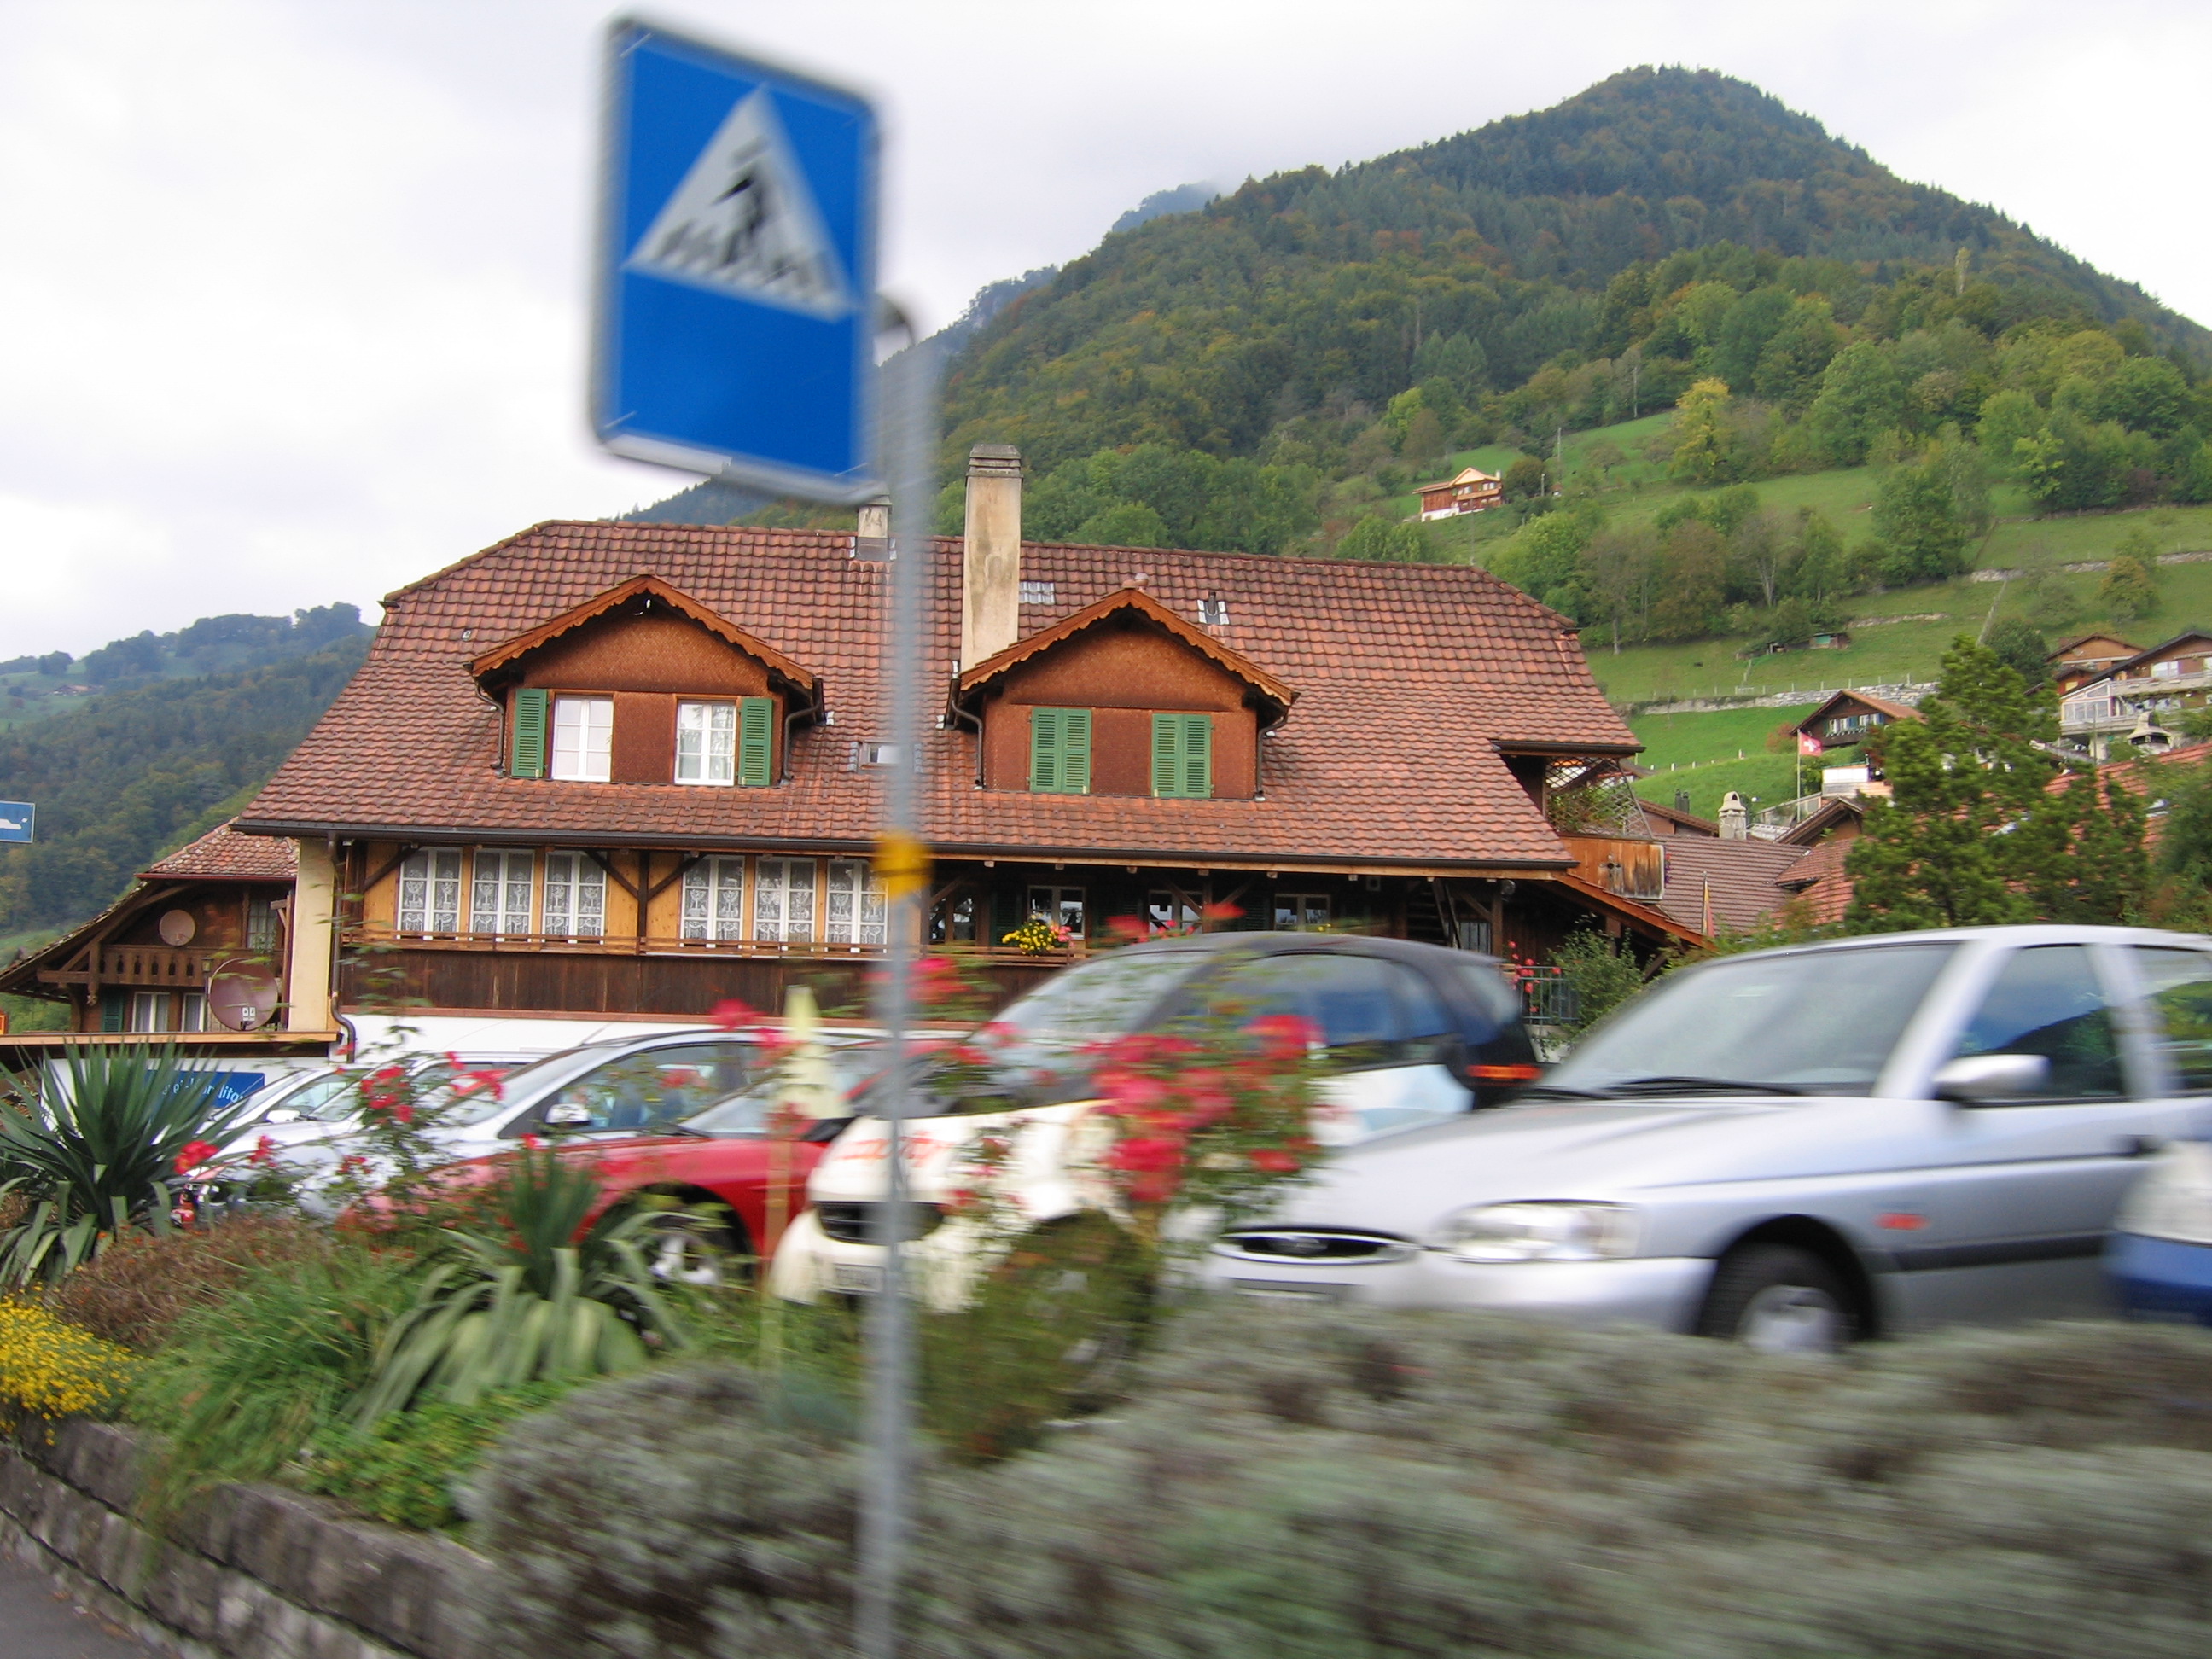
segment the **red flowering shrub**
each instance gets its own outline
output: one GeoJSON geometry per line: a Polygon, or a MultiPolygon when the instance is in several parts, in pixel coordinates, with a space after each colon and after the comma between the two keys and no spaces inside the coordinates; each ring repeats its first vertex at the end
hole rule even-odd
{"type": "Polygon", "coordinates": [[[1309,1028],[1295,1017],[1275,1016],[1237,1024],[1225,1018],[1194,1033],[1133,1033],[1097,1046],[1094,1080],[1101,1115],[1114,1123],[1117,1136],[1099,1161],[1146,1237],[1159,1240],[1161,1214],[1170,1205],[1206,1209],[1226,1223],[1265,1209],[1279,1188],[1307,1169],[1318,1150],[1310,1133],[1314,1073],[1309,1028]]]}

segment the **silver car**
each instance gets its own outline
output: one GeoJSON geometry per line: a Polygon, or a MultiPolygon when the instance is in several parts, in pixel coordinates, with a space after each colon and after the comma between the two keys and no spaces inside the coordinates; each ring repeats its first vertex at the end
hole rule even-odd
{"type": "Polygon", "coordinates": [[[1868,1335],[2107,1310],[2099,1259],[2120,1199],[2149,1151],[2205,1123],[2212,1099],[2212,1050],[2203,1012],[2212,990],[2212,939],[2137,928],[2035,926],[1891,935],[1726,957],[1672,974],[1613,1016],[1512,1106],[1345,1149],[1268,1224],[1246,1226],[1222,1239],[1204,1269],[1213,1282],[1259,1294],[1417,1307],[1482,1308],[1734,1337],[1769,1350],[1823,1350],[1868,1335]]]}

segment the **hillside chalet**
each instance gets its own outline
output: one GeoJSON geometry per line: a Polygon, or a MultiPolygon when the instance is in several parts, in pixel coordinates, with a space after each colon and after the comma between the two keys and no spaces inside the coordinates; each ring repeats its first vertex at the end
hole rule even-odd
{"type": "Polygon", "coordinates": [[[2062,737],[2102,761],[2115,737],[2129,738],[2142,747],[2168,744],[2172,737],[2159,726],[2159,717],[2203,706],[2212,686],[2212,633],[2191,629],[2109,665],[2108,672],[2094,678],[2061,679],[2060,725],[2062,737]]]}
{"type": "Polygon", "coordinates": [[[1503,503],[1503,485],[1500,477],[1470,465],[1450,479],[1417,487],[1423,521],[1481,511],[1503,503]]]}
{"type": "Polygon", "coordinates": [[[2118,665],[2140,654],[2143,648],[2109,634],[2092,633],[2062,641],[2045,658],[2059,692],[2065,693],[2110,674],[2118,665]]]}
{"type": "Polygon", "coordinates": [[[1863,690],[1838,690],[1790,728],[1801,741],[1801,752],[1812,753],[1861,744],[1881,727],[1896,720],[1919,718],[1911,705],[1887,699],[1863,690]],[[1803,743],[1808,738],[1815,747],[1803,743]]]}

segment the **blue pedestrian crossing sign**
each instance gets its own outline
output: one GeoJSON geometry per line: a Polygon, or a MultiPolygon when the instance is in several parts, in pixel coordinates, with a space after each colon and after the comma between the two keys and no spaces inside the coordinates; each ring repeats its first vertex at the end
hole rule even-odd
{"type": "Polygon", "coordinates": [[[32,803],[0,801],[0,842],[31,842],[33,839],[35,807],[32,803]]]}
{"type": "Polygon", "coordinates": [[[882,493],[874,453],[873,366],[878,125],[872,107],[860,96],[644,21],[620,20],[611,29],[594,331],[591,419],[600,444],[614,453],[779,494],[838,503],[863,501],[882,493]]]}

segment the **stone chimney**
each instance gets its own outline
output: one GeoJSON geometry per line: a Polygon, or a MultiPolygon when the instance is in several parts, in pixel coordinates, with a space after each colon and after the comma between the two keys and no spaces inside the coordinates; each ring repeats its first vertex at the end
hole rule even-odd
{"type": "Polygon", "coordinates": [[[858,510],[856,532],[862,539],[887,540],[890,535],[890,502],[887,497],[881,497],[863,504],[858,510]]]}
{"type": "Polygon", "coordinates": [[[1738,792],[1729,791],[1725,795],[1718,815],[1719,836],[1720,839],[1741,841],[1749,839],[1748,814],[1743,798],[1738,792]]]}
{"type": "Polygon", "coordinates": [[[978,444],[972,447],[967,480],[963,574],[963,611],[960,665],[968,668],[1014,643],[1018,635],[1018,603],[1021,558],[1021,464],[1019,449],[1011,445],[978,444]]]}

